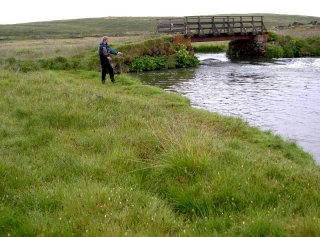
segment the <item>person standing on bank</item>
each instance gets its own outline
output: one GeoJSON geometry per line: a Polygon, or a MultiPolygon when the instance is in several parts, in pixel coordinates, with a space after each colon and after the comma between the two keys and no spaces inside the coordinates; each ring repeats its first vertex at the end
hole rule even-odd
{"type": "Polygon", "coordinates": [[[100,42],[99,45],[98,53],[99,53],[101,68],[101,76],[102,84],[105,84],[105,80],[107,72],[109,72],[110,78],[113,83],[115,82],[114,76],[114,72],[112,66],[110,62],[111,58],[110,59],[110,54],[119,55],[123,55],[122,53],[117,51],[110,48],[108,44],[109,40],[109,38],[108,36],[104,36],[100,42]]]}

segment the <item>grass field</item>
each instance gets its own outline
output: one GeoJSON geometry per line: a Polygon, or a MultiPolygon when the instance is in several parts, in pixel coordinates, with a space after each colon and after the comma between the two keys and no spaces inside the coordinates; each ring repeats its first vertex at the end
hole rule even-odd
{"type": "Polygon", "coordinates": [[[33,38],[37,39],[50,38],[72,38],[93,36],[94,37],[100,36],[106,34],[114,36],[118,36],[130,34],[147,34],[154,33],[155,31],[156,18],[148,17],[108,17],[104,18],[92,18],[82,19],[66,20],[30,23],[10,25],[0,25],[0,38],[5,39],[10,39],[33,38]]]}
{"type": "Polygon", "coordinates": [[[0,236],[246,236],[317,236],[320,232],[320,170],[309,156],[292,143],[284,142],[281,138],[249,126],[239,119],[227,117],[191,108],[188,99],[173,93],[167,93],[160,89],[142,85],[136,80],[126,75],[116,76],[117,83],[101,86],[99,73],[80,71],[40,71],[29,73],[18,73],[0,70],[0,212],[0,236]]]}
{"type": "MultiPolygon", "coordinates": [[[[0,236],[218,236],[318,236],[320,232],[320,170],[310,155],[301,150],[295,143],[286,142],[279,137],[249,126],[240,119],[223,116],[192,108],[188,99],[174,93],[168,93],[158,88],[143,85],[127,74],[117,75],[115,84],[101,85],[99,72],[69,69],[52,71],[41,68],[32,68],[32,72],[23,73],[19,70],[0,70],[0,236]]],[[[110,37],[111,44],[135,56],[141,56],[148,52],[156,55],[171,45],[150,39],[154,22],[148,18],[101,18],[5,26],[0,26],[0,37],[16,39],[0,41],[0,61],[8,63],[20,60],[26,65],[45,60],[54,63],[68,64],[72,57],[80,54],[79,63],[98,63],[96,48],[101,35],[107,33],[128,34],[143,32],[140,36],[124,36],[110,37]],[[135,28],[140,21],[146,22],[143,28],[135,28]],[[105,30],[106,23],[114,23],[111,29],[105,30]],[[85,35],[93,37],[67,39],[85,35]]],[[[287,21],[303,21],[289,15],[287,21]]],[[[211,47],[219,47],[226,43],[213,43],[211,47]]],[[[207,45],[194,44],[198,47],[207,45]]]]}
{"type": "MultiPolygon", "coordinates": [[[[94,48],[97,48],[101,37],[85,37],[87,38],[71,39],[48,39],[36,40],[32,39],[18,40],[8,40],[1,42],[0,47],[0,58],[4,59],[10,57],[14,57],[17,59],[38,59],[59,56],[67,57],[71,57],[83,53],[85,53],[94,48]]],[[[144,40],[152,38],[151,36],[147,36],[143,35],[139,36],[133,36],[125,36],[111,37],[110,40],[111,45],[127,44],[144,40]]]]}
{"type": "MultiPolygon", "coordinates": [[[[136,34],[142,35],[143,34],[154,34],[156,31],[156,17],[108,17],[104,18],[95,18],[83,19],[67,20],[43,22],[30,23],[10,25],[0,25],[0,39],[30,39],[61,38],[92,37],[98,37],[102,35],[107,34],[114,36],[136,34]]],[[[311,21],[320,21],[320,17],[289,15],[267,14],[247,14],[250,15],[263,15],[265,24],[270,30],[276,26],[282,25],[286,26],[294,22],[308,23],[311,21]]]]}

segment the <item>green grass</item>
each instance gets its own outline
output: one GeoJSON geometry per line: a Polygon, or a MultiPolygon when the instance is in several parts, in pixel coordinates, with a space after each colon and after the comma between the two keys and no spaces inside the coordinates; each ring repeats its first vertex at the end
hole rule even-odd
{"type": "Polygon", "coordinates": [[[26,73],[18,73],[0,70],[0,218],[0,236],[211,236],[316,236],[320,230],[320,170],[311,157],[293,143],[284,142],[280,137],[250,127],[241,120],[191,108],[188,99],[173,93],[167,93],[158,88],[142,85],[135,79],[126,75],[116,76],[117,84],[100,85],[100,73],[80,71],[41,71],[26,73]]]}

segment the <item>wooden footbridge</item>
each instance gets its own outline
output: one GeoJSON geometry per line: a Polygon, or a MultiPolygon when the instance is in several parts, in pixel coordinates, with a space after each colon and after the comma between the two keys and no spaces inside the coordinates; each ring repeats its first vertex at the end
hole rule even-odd
{"type": "Polygon", "coordinates": [[[230,41],[235,40],[252,40],[261,35],[266,40],[268,33],[263,21],[263,16],[188,16],[190,17],[174,18],[163,18],[157,20],[157,33],[181,34],[190,37],[192,42],[215,41],[222,41],[226,40],[230,41]]]}

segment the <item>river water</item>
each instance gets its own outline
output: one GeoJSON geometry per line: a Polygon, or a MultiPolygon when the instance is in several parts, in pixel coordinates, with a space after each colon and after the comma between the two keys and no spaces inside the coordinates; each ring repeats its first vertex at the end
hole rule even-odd
{"type": "Polygon", "coordinates": [[[271,62],[255,61],[251,62],[247,61],[235,62],[229,61],[225,54],[196,54],[201,62],[199,67],[192,69],[182,69],[163,71],[138,73],[137,77],[144,83],[161,87],[168,91],[175,91],[189,98],[193,106],[226,115],[237,116],[245,120],[250,124],[265,130],[270,130],[288,140],[294,141],[313,156],[318,164],[320,164],[320,58],[310,58],[278,59],[271,62]]]}

